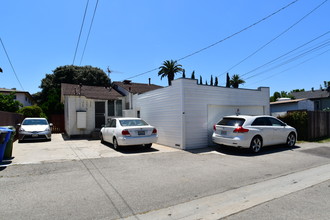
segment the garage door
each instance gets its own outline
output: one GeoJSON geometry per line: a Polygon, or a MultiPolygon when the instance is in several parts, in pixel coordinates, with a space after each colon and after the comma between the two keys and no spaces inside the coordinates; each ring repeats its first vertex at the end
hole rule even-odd
{"type": "Polygon", "coordinates": [[[230,106],[212,105],[208,105],[208,136],[209,144],[212,144],[212,139],[211,139],[213,131],[213,125],[217,123],[222,117],[230,115],[236,115],[237,112],[242,115],[261,115],[265,114],[264,111],[264,107],[262,106],[230,106]]]}

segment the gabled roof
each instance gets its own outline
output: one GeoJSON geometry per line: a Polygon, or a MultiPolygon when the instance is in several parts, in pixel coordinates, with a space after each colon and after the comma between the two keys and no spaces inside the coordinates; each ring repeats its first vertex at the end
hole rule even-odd
{"type": "Polygon", "coordinates": [[[12,92],[24,94],[31,100],[33,101],[31,102],[35,102],[34,99],[30,93],[26,91],[22,91],[14,89],[12,89],[0,88],[0,93],[5,93],[10,94],[12,92]]]}
{"type": "Polygon", "coordinates": [[[301,98],[303,99],[299,99],[287,100],[280,101],[270,102],[270,105],[282,104],[293,103],[300,102],[301,101],[308,100],[305,98],[301,98]]]}
{"type": "Polygon", "coordinates": [[[326,98],[330,97],[330,93],[328,91],[324,90],[325,91],[321,90],[315,90],[313,91],[297,92],[293,92],[292,95],[297,99],[305,98],[308,99],[313,99],[326,98]]]}
{"type": "Polygon", "coordinates": [[[117,86],[121,87],[127,91],[134,94],[139,94],[154,90],[159,89],[164,87],[158,85],[152,84],[134,83],[130,82],[132,81],[125,80],[124,82],[114,82],[113,84],[117,85],[117,86]]]}
{"type": "Polygon", "coordinates": [[[115,100],[121,97],[123,96],[115,90],[104,87],[98,86],[90,86],[82,85],[80,88],[80,85],[73,84],[61,83],[61,94],[62,96],[66,95],[79,96],[83,96],[90,99],[111,100],[115,100]]]}

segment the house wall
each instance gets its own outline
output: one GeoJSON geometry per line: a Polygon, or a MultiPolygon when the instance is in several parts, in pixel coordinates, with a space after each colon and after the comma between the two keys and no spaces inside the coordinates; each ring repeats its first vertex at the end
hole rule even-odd
{"type": "Polygon", "coordinates": [[[272,104],[270,107],[271,115],[276,116],[284,115],[289,111],[299,110],[303,110],[314,111],[314,102],[309,100],[304,100],[302,101],[289,103],[277,104],[272,104]]]}
{"type": "MultiPolygon", "coordinates": [[[[89,99],[83,96],[64,96],[64,107],[65,129],[66,133],[70,136],[75,135],[90,135],[95,129],[95,102],[105,102],[105,120],[104,124],[106,124],[107,120],[113,116],[108,116],[108,100],[89,99]],[[86,112],[86,128],[78,128],[79,126],[77,122],[77,112],[86,112]]],[[[124,99],[119,99],[122,100],[124,99]]]]}
{"type": "Polygon", "coordinates": [[[94,105],[95,100],[89,99],[87,99],[83,96],[65,96],[65,128],[66,132],[69,136],[76,135],[88,135],[94,130],[95,126],[95,103],[94,105]],[[86,112],[86,128],[84,129],[78,129],[77,126],[77,112],[86,112]]]}
{"type": "Polygon", "coordinates": [[[23,93],[18,93],[14,94],[16,95],[16,100],[23,104],[24,108],[25,106],[29,106],[33,105],[32,101],[23,93]]]}
{"type": "Polygon", "coordinates": [[[137,112],[140,111],[140,117],[149,123],[157,128],[159,137],[158,142],[162,144],[178,148],[182,148],[182,93],[181,88],[176,86],[174,87],[170,86],[165,88],[152,91],[138,95],[134,95],[133,101],[135,113],[135,116],[137,116],[137,112]]]}
{"type": "Polygon", "coordinates": [[[139,95],[134,96],[135,105],[133,109],[139,110],[141,117],[153,125],[157,127],[159,136],[158,143],[183,149],[190,149],[206,147],[211,144],[210,137],[212,133],[212,127],[222,116],[236,114],[237,110],[241,114],[269,114],[269,88],[260,88],[256,90],[238,89],[201,85],[197,85],[197,80],[187,79],[180,79],[172,81],[172,86],[160,89],[139,95]]]}

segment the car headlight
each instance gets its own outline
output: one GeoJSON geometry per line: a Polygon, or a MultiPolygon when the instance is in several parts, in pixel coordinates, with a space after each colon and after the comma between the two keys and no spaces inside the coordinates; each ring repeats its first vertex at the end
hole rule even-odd
{"type": "Polygon", "coordinates": [[[45,131],[50,131],[50,128],[46,128],[45,131]]]}
{"type": "Polygon", "coordinates": [[[26,131],[22,128],[20,128],[19,131],[26,131]]]}

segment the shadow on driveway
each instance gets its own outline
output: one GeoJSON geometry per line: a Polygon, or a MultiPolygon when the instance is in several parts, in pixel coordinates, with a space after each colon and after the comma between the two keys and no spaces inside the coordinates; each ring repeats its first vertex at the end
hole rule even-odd
{"type": "Polygon", "coordinates": [[[220,153],[229,155],[236,156],[252,157],[259,156],[276,153],[287,151],[290,151],[301,148],[299,146],[289,147],[288,147],[285,145],[278,145],[268,146],[262,147],[260,151],[257,153],[255,153],[251,152],[251,150],[247,148],[238,148],[227,146],[220,145],[216,147],[215,146],[215,150],[220,153]]]}
{"type": "Polygon", "coordinates": [[[256,153],[251,152],[250,149],[246,148],[239,148],[222,145],[218,145],[214,146],[210,146],[205,148],[188,150],[186,151],[195,154],[209,153],[210,152],[215,151],[219,153],[224,154],[235,156],[239,156],[250,157],[259,156],[287,151],[295,150],[300,148],[300,146],[288,147],[286,145],[282,145],[266,146],[261,148],[260,152],[256,153]]]}
{"type": "MultiPolygon", "coordinates": [[[[139,146],[120,146],[119,149],[115,150],[116,151],[125,154],[131,154],[144,153],[156,152],[160,151],[156,149],[151,147],[152,148],[146,148],[143,146],[137,145],[139,146]]],[[[102,144],[110,148],[113,148],[113,145],[110,143],[104,143],[102,144]]]]}

